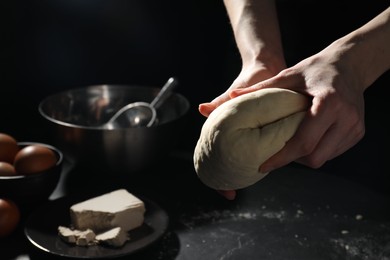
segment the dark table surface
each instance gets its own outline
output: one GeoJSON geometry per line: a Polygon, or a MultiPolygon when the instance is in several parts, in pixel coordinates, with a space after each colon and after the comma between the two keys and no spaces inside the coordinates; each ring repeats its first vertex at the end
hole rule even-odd
{"type": "MultiPolygon", "coordinates": [[[[166,211],[170,219],[167,231],[156,243],[130,255],[119,257],[125,259],[281,259],[390,259],[390,197],[355,182],[317,170],[312,170],[293,164],[273,172],[261,181],[247,189],[239,191],[236,200],[228,201],[202,184],[197,178],[193,168],[191,151],[175,152],[163,163],[132,176],[121,173],[111,173],[105,170],[99,171],[88,166],[65,163],[62,177],[58,186],[50,198],[52,200],[65,196],[90,192],[102,192],[124,187],[134,193],[139,194],[155,202],[166,211]]],[[[65,259],[35,247],[24,235],[24,225],[27,215],[15,234],[0,242],[1,259],[65,259]]]]}

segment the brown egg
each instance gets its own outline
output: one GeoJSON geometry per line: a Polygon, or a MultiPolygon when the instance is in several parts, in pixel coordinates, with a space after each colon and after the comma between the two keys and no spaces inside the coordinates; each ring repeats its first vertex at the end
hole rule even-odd
{"type": "Polygon", "coordinates": [[[12,164],[14,160],[14,158],[19,149],[17,142],[13,137],[9,135],[4,133],[0,133],[0,161],[7,162],[12,164]]]}
{"type": "Polygon", "coordinates": [[[11,234],[17,227],[20,221],[21,215],[19,208],[12,200],[4,198],[0,198],[0,238],[5,237],[11,234]]]}
{"type": "Polygon", "coordinates": [[[23,148],[16,154],[14,162],[14,166],[17,174],[27,175],[32,174],[46,170],[54,166],[57,162],[57,158],[54,152],[50,149],[46,147],[39,145],[30,145],[23,148]]]}
{"type": "Polygon", "coordinates": [[[13,165],[7,162],[1,162],[0,160],[0,176],[15,176],[16,174],[16,173],[15,169],[13,165]]]}

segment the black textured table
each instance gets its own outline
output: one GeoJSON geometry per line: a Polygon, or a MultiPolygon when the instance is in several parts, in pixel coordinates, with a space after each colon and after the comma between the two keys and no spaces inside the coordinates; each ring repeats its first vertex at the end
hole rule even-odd
{"type": "MultiPolygon", "coordinates": [[[[207,188],[198,180],[192,166],[191,153],[183,152],[171,156],[167,162],[139,174],[135,177],[126,176],[126,173],[113,174],[106,170],[96,171],[87,166],[65,167],[63,179],[52,197],[54,199],[68,194],[78,194],[92,191],[106,191],[120,187],[125,187],[130,191],[147,197],[157,203],[169,213],[170,223],[167,233],[156,243],[123,259],[131,259],[273,259],[390,259],[390,199],[354,182],[338,177],[294,165],[288,166],[274,172],[252,187],[239,191],[235,201],[227,201],[214,191],[207,188]]],[[[24,236],[22,228],[15,234],[1,243],[3,255],[10,259],[63,259],[47,253],[33,246],[24,236]]]]}

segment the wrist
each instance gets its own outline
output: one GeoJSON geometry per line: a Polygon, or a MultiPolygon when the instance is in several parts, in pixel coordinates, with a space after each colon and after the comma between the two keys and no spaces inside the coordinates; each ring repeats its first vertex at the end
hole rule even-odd
{"type": "Polygon", "coordinates": [[[369,57],[362,57],[362,50],[358,39],[346,36],[335,41],[322,51],[328,58],[335,66],[344,79],[348,79],[349,82],[354,85],[357,91],[364,92],[371,84],[374,78],[370,72],[369,66],[373,66],[374,65],[366,60],[369,57]]]}
{"type": "Polygon", "coordinates": [[[264,48],[260,51],[254,51],[250,54],[242,55],[242,69],[245,70],[253,70],[253,69],[266,71],[269,73],[270,77],[275,75],[286,68],[286,63],[283,56],[282,52],[278,51],[266,50],[264,48]]]}

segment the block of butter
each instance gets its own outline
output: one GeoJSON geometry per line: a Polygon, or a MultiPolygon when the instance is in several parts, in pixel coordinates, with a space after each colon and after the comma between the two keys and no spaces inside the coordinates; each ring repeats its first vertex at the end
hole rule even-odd
{"type": "Polygon", "coordinates": [[[125,233],[142,225],[144,221],[145,207],[144,203],[142,200],[130,193],[125,189],[119,189],[81,202],[75,204],[70,207],[70,216],[72,225],[75,229],[82,230],[91,229],[97,234],[101,232],[109,230],[113,228],[120,227],[125,233]]]}
{"type": "Polygon", "coordinates": [[[58,232],[60,236],[65,242],[82,246],[86,246],[90,245],[95,244],[95,238],[96,236],[94,232],[90,229],[89,229],[82,231],[78,230],[74,230],[64,226],[59,226],[58,228],[58,232]]]}
{"type": "Polygon", "coordinates": [[[120,227],[116,227],[116,228],[111,229],[96,236],[96,241],[99,243],[114,247],[120,247],[124,245],[129,238],[128,233],[124,232],[120,227]]]}

